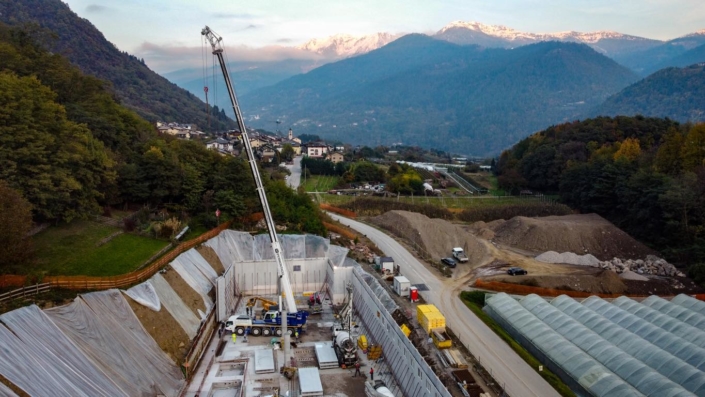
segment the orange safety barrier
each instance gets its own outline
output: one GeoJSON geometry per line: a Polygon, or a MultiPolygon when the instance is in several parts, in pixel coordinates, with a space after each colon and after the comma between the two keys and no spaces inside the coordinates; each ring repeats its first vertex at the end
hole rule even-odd
{"type": "Polygon", "coordinates": [[[693,296],[693,297],[699,300],[704,301],[705,301],[705,294],[696,294],[694,295],[693,296]]]}
{"type": "MultiPolygon", "coordinates": [[[[592,296],[598,296],[602,298],[617,298],[626,294],[615,294],[593,293],[580,291],[562,290],[522,285],[497,281],[488,281],[479,279],[475,281],[474,287],[478,288],[511,294],[523,295],[534,294],[542,296],[556,297],[562,295],[566,295],[575,298],[586,298],[592,296]]],[[[642,295],[629,295],[635,297],[642,297],[642,295]]]]}
{"type": "Polygon", "coordinates": [[[327,230],[338,234],[352,240],[356,237],[356,234],[345,228],[341,226],[334,224],[332,224],[327,222],[323,222],[324,227],[325,226],[327,230]]]}
{"type": "MultiPolygon", "coordinates": [[[[232,221],[228,221],[209,231],[191,240],[181,243],[147,267],[133,272],[121,275],[104,277],[76,276],[46,276],[42,281],[56,287],[77,290],[101,290],[125,287],[146,280],[182,253],[215,236],[229,227],[232,221]]],[[[26,280],[26,276],[18,275],[0,275],[0,286],[14,286],[19,287],[23,286],[26,280]]]]}
{"type": "Polygon", "coordinates": [[[321,203],[320,206],[321,209],[327,211],[333,212],[346,217],[351,218],[356,218],[356,213],[352,211],[344,209],[337,207],[335,207],[325,203],[321,203]]]}

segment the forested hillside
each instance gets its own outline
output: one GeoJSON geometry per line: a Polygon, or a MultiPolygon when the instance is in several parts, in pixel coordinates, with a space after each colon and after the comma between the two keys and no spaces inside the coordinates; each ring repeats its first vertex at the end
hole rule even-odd
{"type": "MultiPolygon", "coordinates": [[[[159,120],[192,123],[205,130],[208,124],[207,120],[206,105],[194,95],[170,82],[149,69],[142,61],[133,56],[119,50],[111,43],[87,20],[79,17],[69,9],[68,5],[58,0],[0,0],[0,21],[14,26],[23,26],[28,23],[29,28],[37,31],[37,37],[44,48],[64,56],[86,73],[112,83],[112,87],[105,87],[114,91],[119,101],[149,121],[153,122],[159,120]],[[52,35],[42,29],[52,31],[52,35]]],[[[211,129],[216,130],[233,127],[235,123],[226,117],[223,111],[211,116],[211,129]]]]}
{"type": "MultiPolygon", "coordinates": [[[[705,124],[680,124],[669,119],[637,117],[603,117],[554,126],[526,138],[501,155],[498,165],[500,186],[515,191],[526,188],[559,193],[566,203],[584,213],[596,212],[632,235],[663,251],[670,260],[686,265],[705,262],[705,134],[705,124]]],[[[705,282],[705,272],[703,272],[700,282],[705,282]]]]}
{"type": "Polygon", "coordinates": [[[484,49],[474,46],[460,46],[421,35],[408,35],[367,54],[320,67],[310,72],[243,96],[242,105],[249,115],[259,114],[259,120],[252,120],[252,126],[280,118],[285,124],[294,126],[298,133],[318,134],[323,138],[373,146],[398,142],[435,148],[473,155],[484,155],[497,153],[529,134],[551,124],[574,119],[638,78],[635,74],[583,44],[547,42],[510,49],[484,49]]]}
{"type": "Polygon", "coordinates": [[[626,88],[608,99],[591,114],[608,116],[623,115],[642,115],[652,117],[666,117],[683,122],[696,122],[705,121],[705,63],[682,68],[669,68],[661,70],[626,88]]]}
{"type": "MultiPolygon", "coordinates": [[[[226,217],[240,217],[260,210],[249,168],[244,159],[225,156],[206,149],[202,143],[158,136],[151,124],[117,103],[103,81],[83,74],[60,55],[47,53],[34,39],[33,33],[0,24],[0,157],[0,218],[25,223],[29,221],[58,223],[88,218],[101,213],[102,207],[149,204],[152,208],[165,209],[184,220],[202,216],[204,226],[215,226],[215,218],[212,214],[218,207],[226,217]],[[21,208],[31,209],[31,215],[13,214],[21,208]],[[18,200],[30,205],[17,205],[18,200]]],[[[296,194],[282,182],[267,179],[274,216],[277,220],[291,225],[290,229],[319,233],[324,231],[315,207],[304,193],[296,194]]],[[[0,236],[17,229],[5,224],[0,236]]],[[[8,258],[0,257],[0,266],[10,263],[8,258]]]]}

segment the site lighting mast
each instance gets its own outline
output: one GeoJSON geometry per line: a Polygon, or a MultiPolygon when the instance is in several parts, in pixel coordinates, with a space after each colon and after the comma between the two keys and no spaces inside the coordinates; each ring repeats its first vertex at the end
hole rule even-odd
{"type": "MultiPolygon", "coordinates": [[[[220,64],[225,81],[226,86],[233,108],[237,123],[242,134],[242,138],[246,151],[251,170],[255,181],[257,191],[264,214],[267,227],[269,234],[274,255],[278,268],[280,288],[285,295],[286,309],[291,313],[296,313],[298,312],[289,278],[289,274],[284,261],[282,249],[276,233],[275,225],[267,199],[262,180],[247,132],[239,105],[233,88],[223,55],[224,50],[221,43],[222,38],[216,34],[207,26],[201,31],[202,35],[206,37],[213,49],[213,54],[217,57],[220,64]]],[[[287,315],[283,312],[282,319],[283,327],[286,327],[287,315]]]]}

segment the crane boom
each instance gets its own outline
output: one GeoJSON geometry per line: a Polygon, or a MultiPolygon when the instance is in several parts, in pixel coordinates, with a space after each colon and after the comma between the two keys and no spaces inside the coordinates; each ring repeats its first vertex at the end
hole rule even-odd
{"type": "Polygon", "coordinates": [[[267,198],[251,145],[239,106],[230,78],[223,55],[224,51],[221,44],[222,38],[216,34],[207,26],[202,30],[201,34],[207,38],[213,49],[213,54],[218,58],[237,122],[241,132],[249,163],[255,182],[258,195],[262,206],[267,227],[269,234],[274,255],[278,267],[279,279],[282,291],[285,295],[287,310],[291,313],[297,313],[297,309],[287,269],[284,261],[282,249],[276,233],[275,224],[270,209],[267,198]]]}

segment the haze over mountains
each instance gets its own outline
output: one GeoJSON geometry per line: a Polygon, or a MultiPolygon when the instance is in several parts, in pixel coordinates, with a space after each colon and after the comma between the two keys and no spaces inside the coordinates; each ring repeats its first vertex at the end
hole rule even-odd
{"type": "MultiPolygon", "coordinates": [[[[665,42],[611,32],[568,32],[537,34],[473,22],[453,22],[432,35],[412,34],[399,37],[384,33],[358,37],[338,35],[325,39],[315,39],[296,48],[286,47],[285,54],[294,54],[294,58],[265,61],[239,59],[231,54],[231,74],[251,126],[274,130],[278,120],[298,133],[315,133],[324,138],[369,145],[401,143],[433,147],[471,155],[495,154],[531,133],[554,124],[601,114],[639,113],[671,117],[680,121],[699,121],[703,119],[702,88],[705,84],[701,69],[675,69],[638,81],[648,73],[671,66],[683,67],[705,61],[705,30],[665,42]]],[[[206,123],[203,85],[221,93],[218,105],[229,111],[222,84],[203,80],[201,69],[176,71],[166,76],[192,91],[192,96],[151,71],[140,59],[118,50],[87,20],[78,17],[60,0],[0,1],[0,20],[13,24],[32,22],[58,32],[56,41],[46,40],[47,46],[67,57],[84,71],[111,82],[117,97],[150,121],[161,119],[195,123],[202,128],[206,123]]],[[[216,129],[234,125],[231,121],[219,120],[213,123],[216,129]]],[[[237,37],[225,37],[226,44],[236,44],[237,37]]],[[[223,81],[217,73],[214,81],[223,81]]]]}

